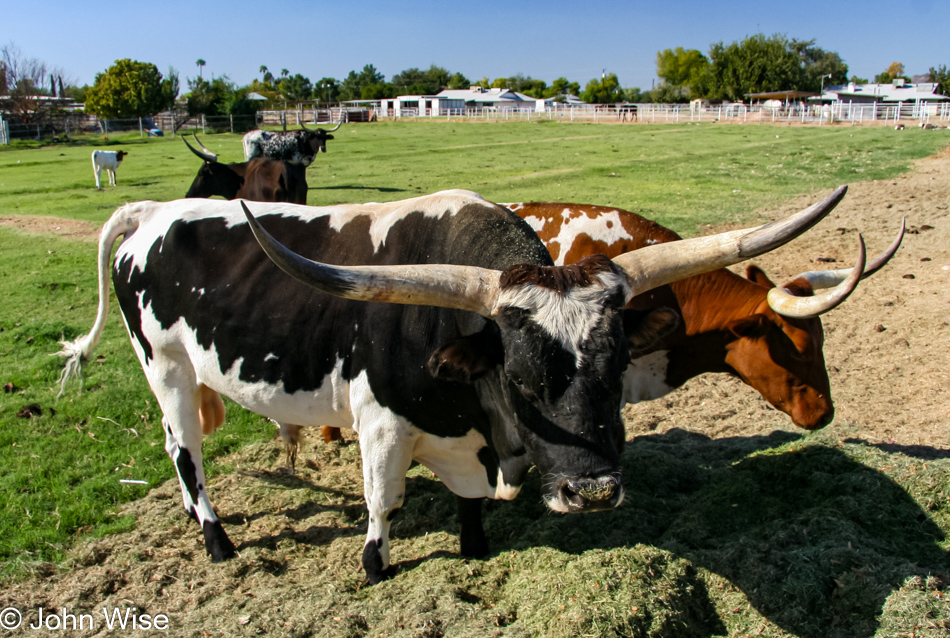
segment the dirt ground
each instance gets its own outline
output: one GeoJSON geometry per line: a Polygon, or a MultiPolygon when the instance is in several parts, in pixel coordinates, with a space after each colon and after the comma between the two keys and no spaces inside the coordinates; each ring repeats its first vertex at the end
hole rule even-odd
{"type": "MultiPolygon", "coordinates": [[[[804,271],[848,267],[854,262],[859,231],[866,238],[869,257],[885,249],[894,237],[904,216],[909,230],[897,255],[876,275],[863,281],[846,302],[822,318],[826,340],[824,349],[837,416],[829,428],[847,437],[906,446],[950,448],[950,209],[950,148],[935,156],[917,162],[913,171],[896,179],[853,183],[841,204],[819,225],[784,248],[753,260],[778,284],[804,271]],[[835,259],[836,263],[818,262],[818,258],[835,259]]],[[[677,392],[661,400],[626,407],[627,427],[636,434],[680,428],[716,437],[761,435],[777,430],[798,431],[791,421],[740,381],[724,375],[706,375],[692,380],[677,392]]],[[[812,204],[828,192],[816,192],[796,199],[766,215],[776,220],[812,204]]],[[[745,263],[735,268],[736,272],[745,272],[745,263]]]]}
{"type": "MultiPolygon", "coordinates": [[[[34,577],[0,591],[0,607],[96,609],[96,630],[76,635],[108,634],[98,609],[136,605],[146,613],[168,613],[173,635],[367,635],[358,600],[367,601],[359,561],[365,523],[357,445],[323,446],[312,433],[296,477],[277,471],[279,448],[277,441],[242,450],[231,460],[241,470],[211,482],[211,493],[242,558],[218,566],[209,563],[197,528],[182,515],[178,484],[173,478],[122,510],[137,520],[134,531],[79,543],[66,566],[36,565],[34,577]]],[[[910,230],[898,254],[886,268],[863,283],[847,302],[823,318],[826,336],[825,354],[837,409],[836,421],[826,429],[837,439],[863,439],[892,451],[912,451],[919,456],[950,457],[950,355],[950,150],[918,162],[911,173],[893,180],[856,183],[830,217],[785,249],[756,260],[777,282],[823,266],[817,258],[834,258],[839,268],[853,264],[859,231],[874,255],[890,244],[904,215],[910,230]]],[[[785,415],[771,408],[753,390],[724,375],[699,377],[668,398],[625,408],[629,436],[685,430],[716,437],[765,437],[776,430],[799,432],[785,415]]],[[[422,556],[405,567],[431,571],[431,579],[446,578],[452,569],[479,570],[458,559],[455,532],[440,515],[424,509],[425,514],[407,513],[398,543],[400,557],[422,556]],[[438,564],[432,556],[452,556],[454,561],[438,564]]],[[[443,636],[424,621],[426,610],[402,609],[396,582],[393,589],[378,588],[374,596],[395,598],[385,625],[375,625],[373,634],[443,636]]],[[[767,215],[776,219],[810,205],[826,192],[808,194],[767,215]]],[[[82,234],[90,230],[77,225],[66,232],[82,234]]],[[[490,560],[506,561],[504,553],[490,560]]],[[[457,602],[444,608],[462,609],[457,602]]]]}

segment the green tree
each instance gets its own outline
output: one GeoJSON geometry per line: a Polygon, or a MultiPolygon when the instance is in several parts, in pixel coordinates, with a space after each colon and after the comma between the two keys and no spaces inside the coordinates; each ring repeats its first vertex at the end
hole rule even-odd
{"type": "Polygon", "coordinates": [[[747,94],[772,91],[801,89],[803,79],[800,57],[791,49],[789,40],[784,36],[778,34],[768,37],[761,33],[727,45],[721,42],[712,45],[708,55],[710,62],[706,98],[738,101],[747,99],[747,94]]]}
{"type": "Polygon", "coordinates": [[[314,99],[324,100],[330,103],[337,101],[340,87],[339,81],[331,77],[323,77],[314,85],[313,94],[314,99]]]}
{"type": "Polygon", "coordinates": [[[444,68],[432,64],[426,71],[415,68],[407,69],[393,76],[391,83],[398,93],[416,95],[434,95],[448,87],[453,76],[444,68]]]}
{"type": "Polygon", "coordinates": [[[892,62],[885,71],[875,76],[874,82],[878,84],[887,84],[892,82],[896,79],[901,79],[910,80],[904,74],[904,65],[899,62],[892,62]]]}
{"type": "Polygon", "coordinates": [[[379,83],[369,84],[361,87],[360,99],[369,100],[377,100],[395,97],[398,93],[397,88],[393,84],[385,82],[377,82],[379,83]]]}
{"type": "Polygon", "coordinates": [[[554,80],[551,85],[545,92],[544,98],[554,97],[562,102],[565,96],[570,95],[578,96],[581,92],[579,83],[575,82],[570,82],[567,78],[562,76],[554,80]]]}
{"type": "Polygon", "coordinates": [[[340,85],[338,96],[340,101],[349,100],[362,99],[362,91],[363,87],[375,84],[384,84],[385,76],[379,72],[372,64],[368,64],[363,67],[361,72],[350,71],[349,75],[344,79],[340,85]]]}
{"type": "Polygon", "coordinates": [[[87,93],[90,88],[88,84],[81,87],[73,86],[66,86],[61,94],[70,98],[78,103],[85,103],[87,93]]]}
{"type": "Polygon", "coordinates": [[[687,101],[688,99],[701,97],[705,92],[710,61],[699,51],[692,49],[687,50],[680,47],[657,52],[656,63],[657,76],[663,80],[658,90],[666,97],[656,101],[671,102],[687,101]]]}
{"type": "Polygon", "coordinates": [[[858,85],[863,84],[868,84],[869,80],[866,78],[862,78],[852,74],[848,81],[858,85]]]}
{"type": "Polygon", "coordinates": [[[310,99],[313,90],[313,86],[310,79],[298,73],[291,77],[287,77],[279,83],[278,88],[285,99],[292,101],[300,101],[310,99]]]}
{"type": "Polygon", "coordinates": [[[940,65],[936,67],[930,67],[928,74],[928,81],[938,83],[935,92],[946,96],[950,96],[950,71],[946,65],[940,65]]]}
{"type": "Polygon", "coordinates": [[[631,88],[624,89],[624,101],[634,103],[649,103],[653,101],[651,92],[644,92],[638,87],[633,87],[631,88]]]}
{"type": "Polygon", "coordinates": [[[203,59],[199,58],[196,62],[196,66],[198,67],[199,73],[199,79],[202,75],[202,70],[205,65],[206,65],[206,61],[203,59]]]}
{"type": "Polygon", "coordinates": [[[96,75],[94,85],[86,90],[85,110],[105,118],[128,118],[152,115],[162,110],[166,104],[162,88],[162,75],[154,64],[135,61],[127,58],[118,60],[104,72],[96,75]]]}
{"type": "Polygon", "coordinates": [[[604,73],[601,79],[594,78],[588,82],[581,96],[585,102],[603,104],[623,102],[623,91],[620,86],[618,78],[615,73],[604,73]]]}
{"type": "Polygon", "coordinates": [[[252,102],[246,99],[248,88],[240,89],[225,75],[208,81],[200,78],[188,78],[189,93],[185,96],[187,108],[189,115],[205,114],[210,115],[245,114],[253,113],[256,108],[252,102]]]}
{"type": "Polygon", "coordinates": [[[460,72],[456,72],[450,76],[446,88],[456,90],[469,89],[472,84],[469,79],[460,72]]]}
{"type": "Polygon", "coordinates": [[[694,49],[685,49],[681,46],[674,49],[665,49],[656,53],[656,75],[665,82],[674,86],[690,87],[700,82],[705,74],[710,62],[701,52],[694,49]]]}
{"type": "Polygon", "coordinates": [[[547,85],[543,80],[531,78],[520,73],[518,73],[506,79],[507,88],[536,98],[542,98],[547,89],[547,85]]]}
{"type": "Polygon", "coordinates": [[[163,108],[168,109],[174,108],[175,102],[180,92],[180,85],[178,72],[174,67],[170,66],[166,77],[161,81],[161,88],[163,99],[163,108]]]}
{"type": "Polygon", "coordinates": [[[848,68],[837,52],[829,52],[813,45],[815,40],[801,41],[793,39],[789,44],[790,49],[799,57],[802,73],[801,90],[819,92],[823,86],[831,84],[845,84],[848,80],[848,68]],[[824,84],[821,79],[825,78],[824,84]]]}

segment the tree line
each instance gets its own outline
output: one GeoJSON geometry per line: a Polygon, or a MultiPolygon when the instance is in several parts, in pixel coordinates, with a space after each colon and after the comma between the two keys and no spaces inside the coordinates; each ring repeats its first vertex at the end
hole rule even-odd
{"type": "MultiPolygon", "coordinates": [[[[196,60],[197,76],[186,78],[187,90],[182,97],[178,71],[171,66],[164,76],[153,63],[121,59],[97,75],[93,84],[80,87],[63,78],[63,73],[34,58],[26,58],[12,43],[0,49],[0,95],[19,96],[44,95],[70,97],[85,104],[85,110],[105,118],[127,118],[147,116],[183,105],[191,115],[251,114],[261,106],[261,98],[271,105],[309,101],[319,105],[351,100],[378,100],[404,95],[434,95],[445,89],[467,89],[472,86],[509,89],[536,98],[564,100],[573,95],[588,103],[647,102],[672,103],[694,99],[744,101],[748,94],[782,90],[820,91],[823,86],[848,82],[867,83],[866,79],[848,75],[848,66],[838,53],[818,47],[814,40],[790,39],[780,34],[769,36],[759,33],[738,41],[713,43],[707,52],[679,47],[656,52],[656,71],[660,83],[647,92],[638,87],[623,88],[617,75],[606,70],[583,86],[562,76],[549,83],[520,73],[510,76],[472,81],[463,74],[432,64],[428,69],[410,68],[397,73],[389,80],[370,63],[342,78],[323,77],[316,81],[284,68],[276,74],[265,65],[259,67],[260,78],[240,87],[226,75],[203,79],[204,58],[196,60]]],[[[928,81],[939,83],[938,92],[950,96],[950,80],[946,64],[929,68],[928,81]]],[[[904,76],[903,64],[895,62],[875,77],[874,82],[885,83],[904,76]]]]}

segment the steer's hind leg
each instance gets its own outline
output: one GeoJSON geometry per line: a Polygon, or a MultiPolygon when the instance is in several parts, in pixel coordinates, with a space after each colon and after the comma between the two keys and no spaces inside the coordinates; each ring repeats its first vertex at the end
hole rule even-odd
{"type": "Polygon", "coordinates": [[[147,377],[164,414],[163,422],[166,438],[165,449],[175,466],[182,491],[183,504],[187,513],[201,525],[204,535],[206,549],[213,562],[218,562],[235,556],[235,547],[227,536],[208,498],[201,451],[202,433],[199,416],[201,393],[189,364],[177,365],[169,360],[164,360],[161,372],[146,369],[147,377]]]}

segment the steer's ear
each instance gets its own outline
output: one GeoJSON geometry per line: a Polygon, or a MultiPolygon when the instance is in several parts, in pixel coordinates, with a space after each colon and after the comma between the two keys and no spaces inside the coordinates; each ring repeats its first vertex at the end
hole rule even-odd
{"type": "Polygon", "coordinates": [[[655,348],[661,340],[676,330],[680,322],[680,315],[675,310],[665,307],[645,311],[630,309],[624,309],[624,328],[629,344],[631,358],[642,356],[655,348]]]}
{"type": "Polygon", "coordinates": [[[433,353],[428,362],[428,369],[434,378],[461,383],[470,383],[481,377],[492,368],[503,363],[503,356],[497,332],[486,329],[478,333],[453,340],[433,353]]]}
{"type": "Polygon", "coordinates": [[[753,265],[748,265],[746,272],[747,279],[754,283],[755,283],[768,289],[774,288],[775,284],[771,281],[760,267],[753,265]]]}
{"type": "Polygon", "coordinates": [[[756,338],[764,335],[768,326],[768,318],[762,314],[753,314],[730,323],[726,328],[737,337],[741,338],[745,337],[756,338]]]}

